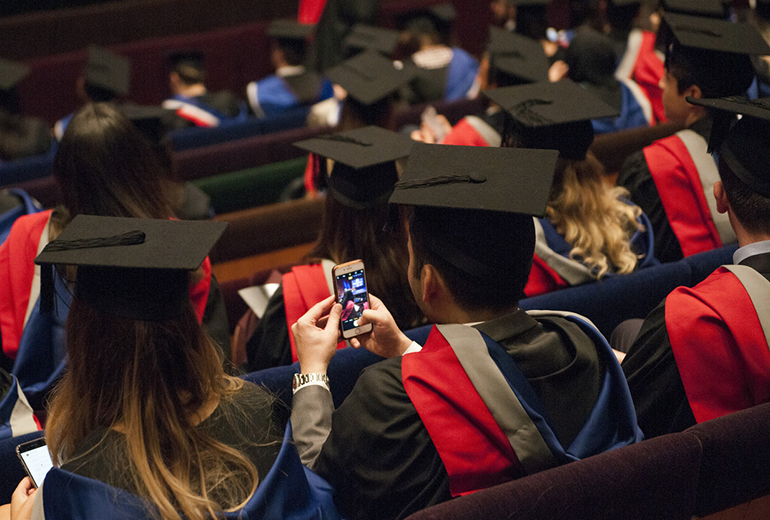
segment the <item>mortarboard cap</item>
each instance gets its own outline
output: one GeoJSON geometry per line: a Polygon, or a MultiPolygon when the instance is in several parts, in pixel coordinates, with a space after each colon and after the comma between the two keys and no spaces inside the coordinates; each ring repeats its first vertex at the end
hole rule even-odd
{"type": "Polygon", "coordinates": [[[399,32],[394,30],[360,24],[355,24],[350,33],[344,40],[344,44],[348,49],[365,50],[374,49],[386,56],[390,56],[397,46],[399,39],[399,32]]]}
{"type": "Polygon", "coordinates": [[[168,129],[171,120],[176,117],[174,111],[155,106],[147,106],[130,103],[123,103],[116,106],[132,123],[140,132],[147,141],[153,146],[159,145],[168,129]]]}
{"type": "Polygon", "coordinates": [[[392,204],[515,213],[543,217],[549,196],[558,155],[554,150],[539,150],[441,145],[432,145],[417,143],[412,150],[407,166],[390,199],[392,204]]]}
{"type": "Polygon", "coordinates": [[[639,6],[642,2],[642,0],[609,0],[609,4],[619,7],[624,7],[639,4],[639,6]]]}
{"type": "Polygon", "coordinates": [[[101,47],[91,45],[88,48],[88,53],[85,74],[86,83],[93,86],[121,95],[127,95],[129,91],[130,79],[130,60],[101,47]]]}
{"type": "Polygon", "coordinates": [[[330,193],[341,203],[355,209],[361,209],[385,203],[392,192],[393,186],[398,178],[394,161],[408,156],[415,142],[405,135],[373,126],[328,135],[294,143],[296,147],[335,161],[334,166],[328,179],[330,193]]]}
{"type": "Polygon", "coordinates": [[[504,109],[514,121],[519,145],[525,148],[557,149],[565,159],[583,159],[594,137],[591,120],[618,116],[619,112],[572,81],[566,79],[555,83],[545,82],[488,90],[483,93],[504,109]]]}
{"type": "Polygon", "coordinates": [[[664,10],[668,13],[676,13],[719,18],[725,18],[726,11],[725,6],[722,0],[662,0],[661,4],[664,10]]]}
{"type": "Polygon", "coordinates": [[[770,198],[770,134],[770,98],[751,100],[737,97],[714,99],[698,99],[687,97],[687,102],[706,107],[712,111],[714,121],[710,137],[709,151],[719,151],[719,157],[740,180],[752,190],[766,198],[770,198]],[[743,115],[741,119],[736,121],[736,115],[743,115]]]}
{"type": "Polygon", "coordinates": [[[514,80],[509,84],[521,84],[548,80],[549,63],[542,46],[539,42],[515,33],[496,27],[490,27],[490,40],[487,49],[490,59],[490,66],[494,72],[506,74],[514,80]]]}
{"type": "Polygon", "coordinates": [[[666,13],[662,19],[668,35],[680,46],[700,50],[752,55],[765,55],[770,54],[770,47],[755,28],[745,23],[734,23],[729,21],[703,17],[666,13]]]}
{"type": "Polygon", "coordinates": [[[14,87],[29,74],[30,68],[25,64],[0,58],[0,90],[10,90],[14,87]]]}
{"type": "Polygon", "coordinates": [[[413,247],[419,242],[419,247],[429,250],[465,275],[494,290],[522,292],[534,253],[535,234],[532,216],[544,216],[558,157],[557,151],[425,144],[416,143],[407,166],[390,199],[390,203],[415,207],[409,221],[413,247]]]}
{"type": "Polygon", "coordinates": [[[551,0],[512,0],[510,3],[517,6],[524,7],[540,7],[549,5],[551,2],[551,0]]]}
{"type": "Polygon", "coordinates": [[[308,24],[301,24],[293,20],[285,19],[272,21],[267,30],[267,35],[278,39],[301,40],[306,40],[313,32],[316,26],[308,24]]]}
{"type": "Polygon", "coordinates": [[[199,50],[188,50],[184,51],[179,51],[172,53],[169,57],[170,62],[175,66],[185,66],[193,68],[200,71],[204,69],[203,63],[204,61],[203,52],[199,50]]]}
{"type": "Polygon", "coordinates": [[[353,99],[365,105],[371,105],[381,100],[407,83],[415,76],[416,68],[407,62],[394,62],[373,50],[367,50],[325,71],[325,76],[331,81],[343,87],[353,99]]]}
{"type": "Polygon", "coordinates": [[[48,305],[50,311],[53,295],[53,272],[49,264],[78,266],[75,296],[98,310],[126,318],[142,320],[160,320],[180,315],[189,301],[189,272],[198,268],[228,225],[222,222],[161,220],[77,215],[54,241],[50,242],[36,258],[35,263],[41,266],[41,306],[48,305]]]}

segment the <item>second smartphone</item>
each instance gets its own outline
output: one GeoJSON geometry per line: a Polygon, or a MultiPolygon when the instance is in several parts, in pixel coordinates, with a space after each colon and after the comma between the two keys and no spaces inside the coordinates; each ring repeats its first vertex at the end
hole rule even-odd
{"type": "Polygon", "coordinates": [[[369,302],[364,265],[360,259],[342,264],[337,265],[331,270],[334,282],[336,301],[342,305],[342,312],[340,320],[340,327],[343,338],[347,339],[372,331],[372,323],[361,325],[359,321],[364,310],[369,309],[369,302]]]}

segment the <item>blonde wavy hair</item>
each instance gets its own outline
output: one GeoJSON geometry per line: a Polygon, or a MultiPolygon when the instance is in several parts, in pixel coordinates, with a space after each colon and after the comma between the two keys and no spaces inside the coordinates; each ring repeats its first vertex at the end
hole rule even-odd
{"type": "MultiPolygon", "coordinates": [[[[219,512],[241,508],[255,491],[259,480],[256,466],[244,453],[215,439],[195,425],[205,418],[198,415],[212,405],[232,398],[243,386],[244,381],[225,375],[219,351],[200,326],[189,302],[182,316],[153,322],[116,317],[95,309],[75,297],[67,319],[66,334],[68,370],[53,394],[45,432],[54,464],[72,461],[77,445],[97,429],[113,429],[125,435],[125,455],[115,454],[111,470],[117,480],[133,486],[137,493],[157,507],[154,517],[169,520],[216,518],[219,512]]],[[[251,441],[243,439],[244,446],[251,441]]]]}
{"type": "Polygon", "coordinates": [[[603,166],[589,151],[585,160],[570,160],[559,158],[553,185],[546,211],[546,216],[556,229],[572,247],[569,257],[589,266],[598,280],[609,272],[627,274],[634,270],[640,257],[631,250],[630,239],[636,230],[643,231],[643,226],[637,222],[642,209],[621,201],[619,197],[628,197],[628,191],[621,187],[610,187],[602,181],[603,166]]]}

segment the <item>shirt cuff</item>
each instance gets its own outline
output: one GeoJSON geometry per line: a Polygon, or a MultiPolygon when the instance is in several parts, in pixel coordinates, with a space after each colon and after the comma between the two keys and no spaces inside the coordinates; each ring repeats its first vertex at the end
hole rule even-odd
{"type": "Polygon", "coordinates": [[[417,343],[413,341],[412,342],[412,343],[402,355],[404,355],[419,352],[421,351],[423,347],[417,343]]]}

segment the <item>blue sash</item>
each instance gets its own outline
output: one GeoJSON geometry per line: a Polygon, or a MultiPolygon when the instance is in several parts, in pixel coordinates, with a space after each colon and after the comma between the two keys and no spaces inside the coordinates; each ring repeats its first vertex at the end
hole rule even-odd
{"type": "MultiPolygon", "coordinates": [[[[268,473],[261,481],[255,493],[241,510],[225,513],[224,518],[233,519],[338,520],[340,516],[333,502],[333,490],[327,482],[303,466],[291,438],[291,429],[289,425],[285,434],[283,444],[276,460],[268,473]]],[[[142,499],[126,491],[120,490],[98,481],[55,468],[48,473],[42,487],[44,512],[46,520],[73,519],[151,519],[153,506],[142,499]]]]}
{"type": "Polygon", "coordinates": [[[227,124],[231,124],[245,121],[247,118],[247,109],[244,103],[239,103],[239,111],[238,115],[231,117],[219,110],[201,101],[200,98],[193,97],[189,97],[179,94],[172,96],[173,100],[179,101],[196,107],[207,112],[217,118],[220,122],[220,126],[227,124]]]}
{"type": "Polygon", "coordinates": [[[16,378],[13,376],[11,386],[0,402],[0,440],[12,437],[16,437],[38,431],[38,426],[34,419],[33,412],[20,388],[16,378]]]}
{"type": "Polygon", "coordinates": [[[69,309],[72,296],[62,277],[57,274],[54,276],[55,292],[55,301],[53,313],[40,313],[40,297],[36,301],[25,326],[19,345],[17,356],[14,363],[13,373],[17,378],[22,389],[35,408],[42,408],[43,400],[47,392],[63,374],[66,367],[64,340],[64,326],[69,309]]]}
{"type": "MultiPolygon", "coordinates": [[[[642,213],[636,221],[643,226],[643,231],[637,230],[631,238],[630,243],[633,251],[639,255],[643,255],[638,261],[636,270],[656,265],[660,263],[654,256],[654,238],[651,224],[646,214],[642,213]]],[[[544,232],[548,247],[556,253],[573,262],[578,262],[569,257],[572,247],[546,217],[539,220],[544,232]]],[[[604,276],[615,276],[614,272],[607,272],[604,276]]]]}
{"type": "Polygon", "coordinates": [[[13,224],[20,216],[36,213],[42,211],[42,207],[24,191],[19,189],[8,189],[9,192],[22,198],[22,204],[17,207],[0,214],[0,245],[6,240],[13,224]]]}
{"type": "Polygon", "coordinates": [[[465,51],[456,47],[452,47],[453,54],[447,73],[447,81],[444,99],[446,101],[452,101],[465,98],[468,92],[472,88],[478,72],[479,64],[475,58],[465,51]]]}
{"type": "MultiPolygon", "coordinates": [[[[592,340],[605,371],[602,387],[593,409],[582,429],[569,446],[561,446],[551,426],[552,422],[542,403],[522,372],[504,348],[482,333],[490,355],[508,382],[510,387],[537,428],[558,465],[577,460],[613,449],[638,442],[643,439],[643,435],[637,424],[637,417],[624,374],[611,348],[605,338],[592,324],[582,317],[574,314],[565,314],[564,318],[578,325],[583,332],[592,340]]],[[[542,311],[546,316],[553,313],[548,311],[542,311]]]]}
{"type": "Polygon", "coordinates": [[[641,106],[634,96],[630,89],[622,83],[620,83],[622,94],[622,102],[621,115],[615,119],[611,118],[597,119],[592,120],[592,125],[596,135],[627,129],[650,126],[641,106]]]}

